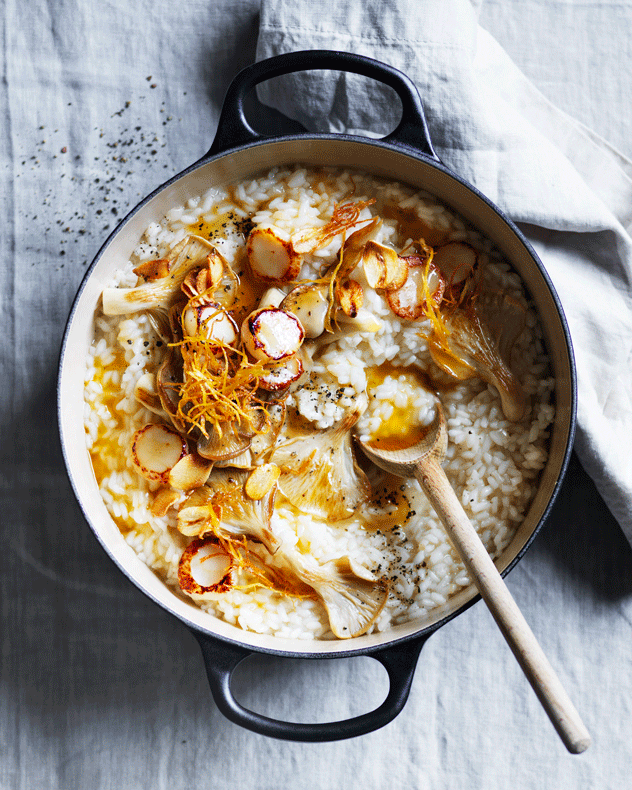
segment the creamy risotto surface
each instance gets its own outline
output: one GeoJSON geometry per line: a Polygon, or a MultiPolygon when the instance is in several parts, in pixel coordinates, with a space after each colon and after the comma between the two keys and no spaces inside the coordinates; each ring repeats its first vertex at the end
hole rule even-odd
{"type": "Polygon", "coordinates": [[[538,319],[519,279],[487,239],[426,193],[355,172],[297,167],[269,171],[247,182],[209,190],[147,227],[130,260],[104,292],[87,365],[85,391],[85,435],[101,494],[128,545],[176,592],[211,614],[244,629],[288,638],[327,639],[350,637],[423,617],[471,582],[416,481],[392,478],[365,460],[354,438],[406,447],[424,434],[439,399],[448,423],[449,447],[444,470],[492,557],[497,558],[508,545],[532,498],[546,460],[553,384],[538,319]]]}

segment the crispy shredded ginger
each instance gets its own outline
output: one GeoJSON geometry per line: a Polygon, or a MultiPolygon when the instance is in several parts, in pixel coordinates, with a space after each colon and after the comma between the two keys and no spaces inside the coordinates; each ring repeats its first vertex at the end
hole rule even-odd
{"type": "Polygon", "coordinates": [[[196,427],[205,437],[209,437],[209,427],[213,427],[221,438],[228,426],[245,421],[253,433],[266,433],[269,429],[269,422],[262,400],[256,396],[260,378],[266,373],[263,363],[250,361],[244,351],[222,342],[208,339],[199,333],[193,337],[188,337],[171,345],[179,348],[183,359],[184,381],[176,386],[180,398],[177,414],[191,430],[196,427]]]}

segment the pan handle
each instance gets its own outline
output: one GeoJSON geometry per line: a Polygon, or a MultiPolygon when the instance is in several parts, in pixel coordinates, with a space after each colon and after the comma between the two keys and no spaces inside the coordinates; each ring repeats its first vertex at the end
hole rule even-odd
{"type": "Polygon", "coordinates": [[[197,631],[192,631],[200,645],[213,698],[221,713],[232,722],[247,729],[262,735],[284,740],[308,742],[323,742],[339,740],[360,736],[380,728],[392,721],[402,710],[407,700],[420,651],[428,637],[424,636],[418,639],[364,654],[376,659],[385,667],[389,677],[389,692],[383,703],[373,711],[356,717],[340,721],[324,723],[300,723],[280,721],[261,715],[242,706],[233,696],[230,686],[232,673],[243,660],[252,655],[252,651],[237,645],[225,643],[197,631]]]}
{"type": "MultiPolygon", "coordinates": [[[[253,130],[246,120],[244,112],[244,96],[258,84],[272,78],[298,71],[325,69],[356,73],[379,81],[395,90],[402,103],[402,117],[396,129],[381,140],[411,149],[440,161],[433,148],[419,94],[413,82],[402,72],[382,62],[357,54],[340,51],[318,50],[308,50],[281,54],[248,66],[235,77],[229,87],[225,97],[215,139],[205,159],[242,145],[261,141],[266,138],[253,130]]],[[[305,130],[295,121],[288,121],[292,130],[305,130]]]]}

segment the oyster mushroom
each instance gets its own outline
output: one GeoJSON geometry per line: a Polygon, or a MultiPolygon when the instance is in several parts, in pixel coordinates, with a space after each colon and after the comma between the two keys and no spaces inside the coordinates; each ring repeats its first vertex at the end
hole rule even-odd
{"type": "Polygon", "coordinates": [[[381,580],[376,580],[371,574],[345,556],[336,561],[329,563],[315,571],[305,568],[301,576],[302,580],[311,586],[320,597],[327,611],[331,629],[337,638],[353,638],[366,632],[374,623],[387,602],[388,596],[388,586],[381,580]]]}
{"type": "Polygon", "coordinates": [[[159,339],[165,344],[171,343],[173,339],[173,334],[168,311],[163,308],[158,308],[147,311],[147,316],[152,327],[159,339]]]}
{"type": "Polygon", "coordinates": [[[486,292],[480,295],[475,304],[476,311],[496,341],[500,355],[509,364],[513,347],[526,325],[526,307],[516,299],[505,293],[486,292]]]}
{"type": "Polygon", "coordinates": [[[270,530],[270,520],[272,515],[276,493],[275,485],[259,499],[251,499],[245,495],[244,487],[250,473],[246,471],[227,469],[215,469],[204,487],[194,491],[180,509],[177,519],[178,529],[185,535],[204,535],[211,529],[218,537],[225,538],[244,536],[259,540],[273,554],[279,546],[278,541],[270,530]]]}
{"type": "Polygon", "coordinates": [[[433,258],[433,262],[440,270],[448,285],[457,285],[461,283],[470,276],[476,265],[478,259],[478,255],[475,249],[468,244],[460,242],[451,242],[440,247],[435,250],[433,258]]]}
{"type": "Polygon", "coordinates": [[[312,557],[302,553],[293,545],[286,545],[277,538],[269,526],[277,487],[272,488],[260,499],[251,499],[245,495],[244,488],[249,477],[248,472],[236,472],[215,469],[206,486],[194,492],[178,515],[178,528],[185,534],[205,534],[205,530],[209,530],[222,539],[245,536],[261,542],[270,553],[285,560],[297,577],[314,590],[325,606],[333,633],[339,638],[350,638],[366,632],[377,619],[387,600],[388,590],[384,583],[346,557],[321,565],[312,557]],[[214,500],[221,503],[221,519],[213,507],[214,500]]]}
{"type": "Polygon", "coordinates": [[[159,415],[166,415],[158,392],[156,388],[156,378],[154,374],[150,372],[145,372],[138,380],[134,389],[134,396],[137,401],[150,411],[159,415]]]}
{"type": "Polygon", "coordinates": [[[179,386],[183,379],[182,357],[173,348],[169,348],[157,371],[155,379],[155,386],[163,408],[176,429],[183,431],[184,425],[178,416],[179,396],[179,386]]]}
{"type": "Polygon", "coordinates": [[[304,338],[304,330],[296,316],[279,308],[265,308],[254,311],[242,322],[241,335],[243,345],[253,359],[268,362],[279,362],[297,352],[304,338]]]}
{"type": "Polygon", "coordinates": [[[229,467],[239,469],[252,469],[253,463],[253,451],[249,448],[238,455],[229,459],[219,460],[214,462],[214,468],[224,468],[229,467]]]}
{"type": "Polygon", "coordinates": [[[208,436],[200,436],[197,442],[197,452],[203,458],[213,461],[228,461],[241,455],[250,448],[252,437],[241,434],[234,426],[225,426],[221,433],[214,425],[208,432],[208,436]]]}
{"type": "Polygon", "coordinates": [[[242,417],[222,426],[214,425],[208,426],[207,435],[200,435],[197,442],[197,452],[203,458],[214,461],[229,461],[240,456],[250,448],[253,438],[265,430],[266,422],[268,421],[267,412],[262,406],[249,406],[244,408],[242,417]]]}
{"type": "Polygon", "coordinates": [[[234,585],[234,560],[224,549],[216,538],[208,537],[204,539],[196,539],[192,541],[182,554],[178,568],[178,583],[183,592],[198,601],[212,600],[226,593],[234,585]]]}
{"type": "Polygon", "coordinates": [[[266,409],[270,426],[270,430],[262,434],[257,434],[252,438],[251,449],[253,460],[259,462],[263,460],[267,461],[272,452],[285,422],[287,408],[284,401],[268,403],[266,409]]]}
{"type": "Polygon", "coordinates": [[[508,420],[515,422],[523,417],[526,407],[526,398],[522,387],[510,368],[511,352],[514,344],[525,326],[526,308],[516,300],[505,294],[484,294],[466,309],[460,309],[441,317],[446,331],[438,332],[436,326],[429,339],[429,350],[434,362],[445,371],[458,379],[480,378],[497,389],[500,396],[503,413],[508,420]]]}
{"type": "Polygon", "coordinates": [[[132,288],[105,288],[102,296],[103,310],[106,315],[120,315],[153,308],[169,308],[180,293],[181,286],[188,272],[202,263],[214,248],[208,241],[196,236],[188,236],[171,251],[171,265],[169,273],[166,277],[147,282],[132,288]]]}
{"type": "Polygon", "coordinates": [[[156,423],[150,423],[134,433],[131,445],[131,459],[137,470],[149,481],[167,483],[170,471],[187,452],[187,443],[175,430],[165,425],[156,423]]]}
{"type": "Polygon", "coordinates": [[[350,431],[366,408],[367,402],[366,396],[361,396],[347,412],[340,422],[325,430],[313,430],[300,435],[277,447],[271,459],[281,468],[282,473],[279,479],[279,490],[299,510],[330,521],[344,520],[352,516],[357,508],[371,496],[371,486],[364,472],[359,467],[355,458],[350,431]]]}

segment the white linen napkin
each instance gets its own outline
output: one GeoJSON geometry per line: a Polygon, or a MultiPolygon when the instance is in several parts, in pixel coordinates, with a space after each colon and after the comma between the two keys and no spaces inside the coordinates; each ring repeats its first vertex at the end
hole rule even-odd
{"type": "MultiPolygon", "coordinates": [[[[342,5],[325,0],[262,0],[257,59],[289,51],[319,49],[351,51],[381,60],[405,72],[419,88],[434,146],[444,163],[483,192],[522,228],[540,256],[561,299],[573,340],[578,374],[578,432],[575,446],[581,461],[632,543],[632,238],[632,163],[576,120],[556,109],[523,75],[496,41],[477,24],[476,9],[469,0],[350,0],[342,5]]],[[[258,87],[261,100],[312,130],[332,132],[387,134],[399,112],[387,88],[351,75],[323,72],[294,74],[258,87]]]]}

